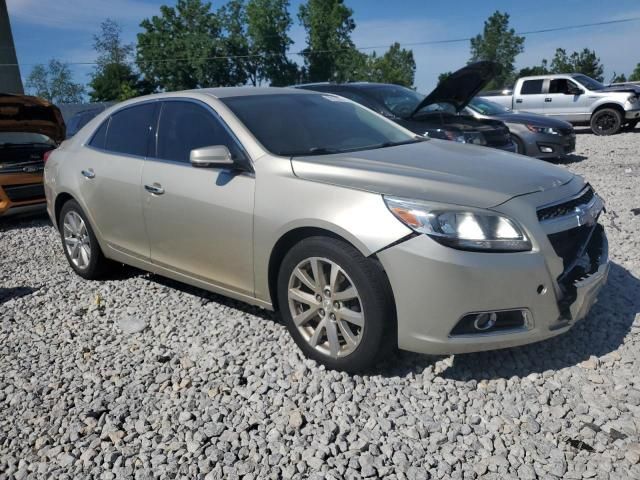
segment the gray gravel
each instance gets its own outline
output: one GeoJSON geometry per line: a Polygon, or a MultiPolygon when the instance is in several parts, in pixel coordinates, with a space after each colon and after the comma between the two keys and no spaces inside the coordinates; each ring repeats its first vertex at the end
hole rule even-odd
{"type": "Polygon", "coordinates": [[[605,220],[610,240],[613,266],[609,282],[589,317],[565,335],[539,344],[497,352],[444,357],[400,353],[364,377],[328,371],[303,358],[283,327],[267,312],[130,269],[105,282],[87,282],[74,275],[66,264],[57,235],[45,217],[0,221],[0,479],[11,478],[269,478],[522,478],[617,479],[640,478],[640,217],[640,188],[639,129],[613,137],[599,138],[587,133],[578,135],[578,152],[562,164],[587,177],[606,201],[609,212],[605,220]]]}

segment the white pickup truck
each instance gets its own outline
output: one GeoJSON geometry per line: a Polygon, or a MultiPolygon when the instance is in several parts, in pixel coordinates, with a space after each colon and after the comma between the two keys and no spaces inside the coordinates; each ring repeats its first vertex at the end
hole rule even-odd
{"type": "Polygon", "coordinates": [[[623,128],[634,129],[640,119],[640,88],[632,85],[616,86],[606,86],[588,76],[576,73],[535,76],[518,78],[514,88],[480,93],[479,96],[503,105],[515,111],[526,111],[565,120],[575,125],[589,125],[596,135],[610,135],[618,133],[623,128]]]}

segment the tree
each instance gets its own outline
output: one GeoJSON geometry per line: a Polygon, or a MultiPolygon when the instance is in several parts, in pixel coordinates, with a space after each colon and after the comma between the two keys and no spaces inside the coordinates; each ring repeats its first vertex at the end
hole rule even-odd
{"type": "Polygon", "coordinates": [[[409,87],[413,86],[416,66],[412,51],[401,48],[399,43],[396,42],[390,46],[389,50],[379,57],[374,52],[367,61],[367,69],[366,76],[368,81],[397,84],[409,87]]]}
{"type": "Polygon", "coordinates": [[[627,82],[627,79],[625,74],[618,74],[615,72],[614,72],[611,78],[610,83],[622,83],[627,82]]]}
{"type": "Polygon", "coordinates": [[[638,63],[635,68],[633,72],[631,73],[629,77],[629,81],[640,81],[640,63],[638,63]]]}
{"type": "Polygon", "coordinates": [[[41,64],[35,65],[26,81],[26,85],[29,91],[34,95],[45,99],[55,104],[72,103],[78,103],[82,101],[84,88],[81,84],[73,82],[72,78],[72,74],[67,64],[65,64],[55,59],[51,59],[47,66],[41,64]]]}
{"type": "Polygon", "coordinates": [[[106,19],[101,25],[101,31],[99,35],[94,35],[94,48],[98,54],[96,66],[89,84],[91,88],[89,95],[92,101],[105,101],[124,100],[145,93],[149,93],[140,80],[139,75],[135,73],[131,65],[131,58],[134,48],[133,44],[125,44],[121,38],[122,31],[120,25],[112,19],[106,19]]]}
{"type": "Polygon", "coordinates": [[[471,62],[483,60],[493,61],[497,63],[501,66],[500,73],[491,81],[487,87],[489,89],[503,86],[509,83],[513,80],[515,67],[514,68],[515,57],[524,50],[524,37],[516,35],[515,30],[509,27],[509,14],[496,11],[485,21],[484,26],[483,33],[478,35],[471,39],[471,62]]]}
{"type": "Polygon", "coordinates": [[[250,0],[245,4],[244,0],[231,0],[217,12],[221,22],[227,54],[233,57],[230,61],[236,77],[256,86],[268,81],[271,85],[280,86],[294,83],[297,73],[297,65],[286,57],[287,50],[293,42],[287,34],[292,22],[288,9],[289,0],[250,0]]]}
{"type": "Polygon", "coordinates": [[[351,33],[355,28],[355,22],[352,17],[353,11],[344,4],[343,0],[308,0],[300,6],[298,18],[306,31],[307,47],[303,50],[306,80],[311,82],[332,80],[339,81],[346,81],[361,73],[363,67],[366,63],[366,55],[358,51],[351,39],[351,33]]]}
{"type": "Polygon", "coordinates": [[[253,58],[252,81],[253,85],[259,84],[263,81],[269,81],[271,85],[282,86],[294,83],[298,73],[297,65],[286,56],[287,50],[293,42],[287,33],[292,24],[292,20],[288,10],[289,0],[249,0],[246,8],[247,14],[247,34],[250,44],[249,52],[253,55],[260,55],[253,58]]]}
{"type": "Polygon", "coordinates": [[[524,67],[518,72],[517,77],[531,76],[540,75],[545,75],[550,73],[548,67],[548,63],[546,59],[542,59],[541,65],[537,66],[529,67],[524,67]]]}
{"type": "Polygon", "coordinates": [[[161,6],[161,15],[141,21],[142,32],[138,34],[138,41],[136,63],[147,81],[164,90],[176,90],[206,87],[236,85],[243,84],[245,80],[237,71],[226,57],[227,52],[219,17],[211,11],[211,4],[196,0],[177,0],[175,7],[161,6]]]}
{"type": "Polygon", "coordinates": [[[439,73],[438,79],[438,83],[440,83],[447,79],[447,78],[453,74],[453,72],[449,71],[447,71],[440,74],[439,73]]]}
{"type": "Polygon", "coordinates": [[[579,52],[574,52],[569,56],[563,48],[557,48],[550,65],[550,73],[581,73],[602,82],[604,78],[603,74],[604,68],[600,62],[600,59],[596,55],[595,51],[586,48],[579,52]]]}

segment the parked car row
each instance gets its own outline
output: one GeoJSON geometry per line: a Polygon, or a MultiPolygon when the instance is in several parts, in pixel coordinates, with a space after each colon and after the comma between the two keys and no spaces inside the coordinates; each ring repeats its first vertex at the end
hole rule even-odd
{"type": "MultiPolygon", "coordinates": [[[[126,101],[101,112],[47,157],[44,174],[48,215],[60,232],[63,249],[72,269],[83,278],[97,279],[117,262],[134,266],[278,312],[303,353],[331,368],[353,371],[371,367],[391,347],[433,354],[470,352],[526,344],[564,333],[587,314],[606,278],[609,270],[607,239],[599,220],[604,202],[584,179],[556,166],[506,151],[422,136],[440,118],[440,130],[468,135],[465,122],[438,109],[429,112],[431,105],[451,104],[457,118],[468,107],[480,115],[501,116],[469,98],[463,100],[443,85],[430,100],[382,87],[377,100],[394,115],[377,113],[343,96],[301,88],[220,88],[157,94],[126,101]]],[[[473,120],[489,130],[501,130],[494,119],[473,120]]],[[[374,86],[358,84],[356,91],[370,93],[374,86]]],[[[535,133],[539,135],[558,135],[549,130],[535,133]]]]}

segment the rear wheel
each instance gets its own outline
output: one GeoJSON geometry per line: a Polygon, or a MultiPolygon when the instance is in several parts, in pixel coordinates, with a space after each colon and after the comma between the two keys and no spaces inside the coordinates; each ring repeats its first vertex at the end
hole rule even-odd
{"type": "Polygon", "coordinates": [[[71,267],[77,274],[86,279],[96,279],[102,277],[109,269],[111,262],[104,257],[93,231],[86,217],[79,204],[74,200],[69,200],[62,207],[59,219],[59,229],[61,236],[65,255],[71,267]]]}
{"type": "Polygon", "coordinates": [[[602,136],[613,135],[619,132],[622,126],[622,116],[619,111],[611,108],[604,108],[597,111],[592,115],[590,125],[594,134],[602,136]]]}
{"type": "Polygon", "coordinates": [[[394,323],[392,303],[389,284],[386,276],[377,262],[367,258],[347,243],[336,239],[324,237],[314,237],[301,241],[290,250],[283,260],[278,276],[278,299],[282,317],[295,342],[307,356],[333,369],[352,371],[358,371],[370,367],[380,359],[382,350],[397,343],[395,338],[386,334],[394,323]]]}

